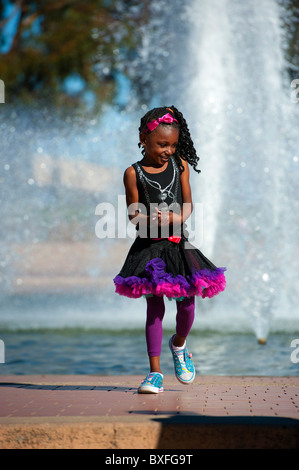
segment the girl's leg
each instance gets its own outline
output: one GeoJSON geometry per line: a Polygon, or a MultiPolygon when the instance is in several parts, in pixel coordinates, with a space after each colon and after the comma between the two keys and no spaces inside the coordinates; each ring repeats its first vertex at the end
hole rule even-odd
{"type": "Polygon", "coordinates": [[[165,306],[163,297],[154,296],[147,298],[147,309],[146,332],[146,336],[147,348],[149,359],[151,372],[160,372],[161,374],[160,361],[161,349],[163,333],[162,322],[164,317],[165,311],[165,306]]]}
{"type": "Polygon", "coordinates": [[[181,301],[177,301],[177,305],[176,328],[176,335],[173,341],[173,346],[180,347],[184,346],[186,338],[190,331],[194,321],[195,313],[195,302],[194,297],[187,298],[181,301]]]}
{"type": "Polygon", "coordinates": [[[186,346],[186,339],[191,329],[194,320],[195,306],[194,297],[193,297],[177,302],[177,315],[176,334],[170,339],[169,344],[170,350],[171,350],[174,362],[175,375],[180,382],[185,384],[189,384],[193,382],[195,377],[195,370],[193,362],[191,358],[192,356],[189,352],[186,346]]]}

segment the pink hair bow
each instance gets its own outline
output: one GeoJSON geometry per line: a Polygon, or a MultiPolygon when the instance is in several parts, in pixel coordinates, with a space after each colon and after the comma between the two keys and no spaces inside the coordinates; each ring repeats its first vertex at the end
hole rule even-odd
{"type": "Polygon", "coordinates": [[[155,121],[150,121],[152,122],[147,123],[147,127],[150,132],[151,132],[157,128],[160,123],[170,123],[174,122],[174,121],[178,123],[178,121],[174,118],[173,118],[169,112],[161,117],[156,119],[155,121]]]}

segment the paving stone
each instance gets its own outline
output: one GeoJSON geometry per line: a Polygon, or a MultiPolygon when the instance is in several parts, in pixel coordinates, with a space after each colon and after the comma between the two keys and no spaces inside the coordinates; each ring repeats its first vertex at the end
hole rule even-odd
{"type": "Polygon", "coordinates": [[[173,377],[165,377],[164,392],[157,395],[137,394],[137,388],[144,377],[134,376],[0,376],[0,449],[17,448],[134,448],[178,448],[174,430],[187,429],[189,437],[179,444],[189,448],[299,448],[299,377],[249,377],[197,376],[195,382],[189,386],[182,385],[173,377]]]}

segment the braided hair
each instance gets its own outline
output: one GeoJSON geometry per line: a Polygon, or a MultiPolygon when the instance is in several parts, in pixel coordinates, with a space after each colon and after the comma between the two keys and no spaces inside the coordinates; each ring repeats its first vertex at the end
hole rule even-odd
{"type": "MultiPolygon", "coordinates": [[[[186,160],[194,169],[199,174],[201,170],[197,169],[197,164],[199,160],[190,133],[187,123],[182,113],[178,109],[173,106],[170,107],[164,107],[154,108],[146,113],[141,119],[140,123],[139,132],[143,134],[147,130],[147,124],[161,117],[170,111],[173,116],[178,122],[178,125],[175,121],[172,123],[162,123],[159,125],[172,126],[178,128],[179,126],[179,139],[174,156],[175,159],[179,167],[181,173],[185,170],[180,159],[186,160]]],[[[144,156],[144,148],[142,152],[144,156]]],[[[139,142],[139,148],[141,145],[139,142]]]]}

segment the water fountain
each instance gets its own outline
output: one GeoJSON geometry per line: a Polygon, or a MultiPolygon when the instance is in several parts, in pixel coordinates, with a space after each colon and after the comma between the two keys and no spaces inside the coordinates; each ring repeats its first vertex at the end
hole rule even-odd
{"type": "Polygon", "coordinates": [[[225,298],[217,300],[219,309],[226,303],[225,311],[234,312],[236,319],[243,314],[252,320],[252,326],[261,344],[265,342],[270,329],[280,325],[291,330],[297,327],[299,318],[295,295],[299,287],[294,275],[299,266],[296,257],[298,225],[297,219],[298,205],[296,198],[296,176],[298,172],[298,109],[291,100],[290,80],[285,73],[286,64],[283,55],[284,32],[281,25],[282,8],[279,3],[266,0],[258,3],[229,0],[225,2],[192,2],[191,10],[194,21],[191,55],[195,61],[195,72],[189,88],[189,100],[198,103],[193,116],[203,158],[203,189],[200,193],[207,204],[205,218],[206,243],[213,247],[213,253],[216,259],[224,259],[228,267],[228,290],[225,298]]]}
{"type": "MultiPolygon", "coordinates": [[[[221,328],[252,328],[261,344],[265,343],[270,329],[298,330],[299,313],[296,303],[298,261],[296,256],[298,224],[297,220],[296,179],[298,172],[298,107],[291,99],[291,81],[286,72],[287,65],[284,56],[285,31],[282,25],[282,17],[287,14],[282,3],[265,0],[261,2],[241,2],[234,0],[219,1],[215,0],[186,2],[184,9],[174,1],[171,19],[165,2],[153,2],[152,10],[156,15],[144,42],[146,46],[143,50],[142,79],[146,97],[153,96],[153,102],[176,103],[184,109],[201,158],[202,176],[193,175],[193,200],[204,204],[204,235],[201,249],[217,263],[228,266],[227,276],[228,284],[226,295],[213,299],[212,306],[199,303],[199,311],[208,311],[208,319],[221,328]],[[162,58],[167,56],[167,66],[161,68],[162,58]]],[[[204,325],[207,320],[204,314],[200,320],[204,325]]]]}
{"type": "Polygon", "coordinates": [[[231,331],[253,331],[261,342],[265,342],[270,331],[299,331],[299,316],[296,307],[296,293],[298,289],[296,249],[297,220],[296,181],[298,162],[298,124],[299,104],[292,103],[290,82],[284,71],[283,30],[279,21],[284,9],[276,1],[242,2],[234,0],[189,0],[185,2],[173,1],[171,8],[166,8],[166,2],[153,0],[150,6],[153,18],[145,29],[137,63],[132,65],[133,74],[143,95],[138,97],[133,86],[129,92],[127,110],[121,111],[116,107],[107,107],[100,116],[77,122],[71,115],[62,123],[48,110],[12,110],[5,105],[1,126],[4,158],[1,162],[2,238],[1,250],[2,292],[9,297],[10,307],[5,306],[0,316],[3,328],[69,326],[111,327],[111,313],[114,319],[112,328],[128,326],[122,311],[129,310],[133,324],[143,326],[144,318],[140,316],[140,304],[114,296],[111,278],[117,272],[131,240],[97,240],[94,230],[97,219],[93,213],[98,203],[106,200],[117,206],[118,195],[122,188],[122,170],[140,157],[137,146],[139,118],[150,105],[174,104],[184,112],[200,155],[201,175],[192,174],[193,200],[204,205],[204,239],[200,249],[219,265],[227,267],[227,291],[211,301],[199,302],[197,327],[231,331]],[[67,308],[61,297],[82,291],[82,302],[67,308]],[[35,309],[33,299],[39,298],[41,293],[51,293],[50,315],[39,300],[35,309]],[[101,293],[111,294],[103,312],[101,293]],[[107,251],[113,257],[107,264],[107,251]],[[42,263],[44,271],[37,271],[42,263]],[[114,168],[109,174],[108,165],[114,168]]]}

